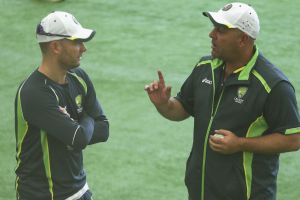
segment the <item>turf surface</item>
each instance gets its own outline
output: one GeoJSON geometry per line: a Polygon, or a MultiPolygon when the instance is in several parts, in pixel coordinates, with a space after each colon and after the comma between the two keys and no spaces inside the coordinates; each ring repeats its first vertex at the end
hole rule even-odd
{"type": "MultiPolygon", "coordinates": [[[[60,3],[51,3],[40,0],[0,0],[1,47],[0,58],[1,62],[0,97],[1,106],[0,111],[1,122],[0,127],[0,200],[15,199],[14,188],[15,147],[13,105],[15,93],[19,83],[39,65],[41,59],[34,33],[36,25],[49,11],[62,10],[73,13],[84,26],[96,29],[97,33],[95,38],[87,44],[88,51],[83,57],[82,66],[89,74],[94,83],[97,94],[111,123],[111,135],[107,144],[93,145],[85,150],[85,167],[88,174],[88,182],[94,193],[96,200],[106,199],[113,200],[179,200],[186,199],[186,190],[183,182],[185,165],[192,142],[192,119],[179,123],[168,121],[159,116],[143,90],[144,85],[156,78],[156,69],[162,69],[167,83],[173,86],[174,96],[200,56],[210,53],[210,40],[207,35],[212,27],[207,18],[202,16],[201,11],[214,10],[228,1],[164,0],[66,0],[60,3]]],[[[270,60],[281,68],[294,84],[299,100],[300,84],[299,73],[300,37],[299,16],[300,1],[276,0],[249,0],[248,2],[255,6],[261,19],[261,33],[257,41],[259,48],[270,60]]],[[[278,200],[296,200],[300,198],[299,186],[300,178],[298,171],[300,167],[299,152],[281,154],[281,162],[278,180],[278,200]]]]}

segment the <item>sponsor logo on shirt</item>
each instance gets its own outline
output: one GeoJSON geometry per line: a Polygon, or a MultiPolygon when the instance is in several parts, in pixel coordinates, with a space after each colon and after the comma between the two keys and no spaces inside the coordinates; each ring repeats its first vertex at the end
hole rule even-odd
{"type": "Polygon", "coordinates": [[[202,83],[205,83],[211,85],[212,83],[212,81],[207,79],[206,76],[203,80],[202,78],[202,83]]]}
{"type": "Polygon", "coordinates": [[[248,88],[246,87],[239,87],[237,91],[237,97],[234,97],[234,101],[237,103],[242,104],[244,101],[243,97],[244,97],[247,92],[248,88]]]}

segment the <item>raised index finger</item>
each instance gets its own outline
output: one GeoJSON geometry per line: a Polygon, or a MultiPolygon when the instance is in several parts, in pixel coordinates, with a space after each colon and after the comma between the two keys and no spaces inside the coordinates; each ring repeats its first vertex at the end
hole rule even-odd
{"type": "Polygon", "coordinates": [[[165,83],[163,75],[161,71],[159,69],[158,71],[159,83],[163,86],[165,86],[165,83]]]}

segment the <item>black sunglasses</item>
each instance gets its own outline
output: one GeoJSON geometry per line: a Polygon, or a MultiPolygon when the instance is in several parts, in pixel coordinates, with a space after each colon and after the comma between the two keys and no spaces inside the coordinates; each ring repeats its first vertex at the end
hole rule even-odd
{"type": "Polygon", "coordinates": [[[54,36],[65,37],[67,38],[72,36],[67,35],[57,34],[49,33],[45,32],[42,25],[40,24],[38,24],[36,29],[36,33],[40,35],[50,36],[54,36]]]}

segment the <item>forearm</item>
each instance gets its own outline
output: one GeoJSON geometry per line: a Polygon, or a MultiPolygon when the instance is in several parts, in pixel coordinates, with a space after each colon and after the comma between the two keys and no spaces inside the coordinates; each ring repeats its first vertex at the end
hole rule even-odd
{"type": "Polygon", "coordinates": [[[300,147],[300,134],[284,135],[283,135],[279,133],[274,133],[269,135],[253,138],[240,138],[240,145],[241,151],[251,152],[265,154],[270,154],[287,152],[294,151],[298,150],[300,147]]]}
{"type": "Polygon", "coordinates": [[[73,138],[72,145],[76,148],[80,149],[84,149],[90,142],[91,139],[93,135],[94,129],[94,119],[88,115],[87,114],[83,114],[85,115],[80,119],[78,128],[77,129],[73,138]]]}
{"type": "Polygon", "coordinates": [[[109,124],[108,120],[102,121],[97,121],[96,119],[94,126],[94,130],[93,135],[91,139],[89,144],[93,144],[101,142],[106,142],[108,140],[109,134],[109,124]]]}
{"type": "Polygon", "coordinates": [[[166,104],[159,105],[155,105],[156,108],[159,113],[164,117],[170,120],[175,121],[180,121],[185,119],[189,117],[189,115],[184,109],[179,101],[172,97],[171,97],[166,104]]]}

